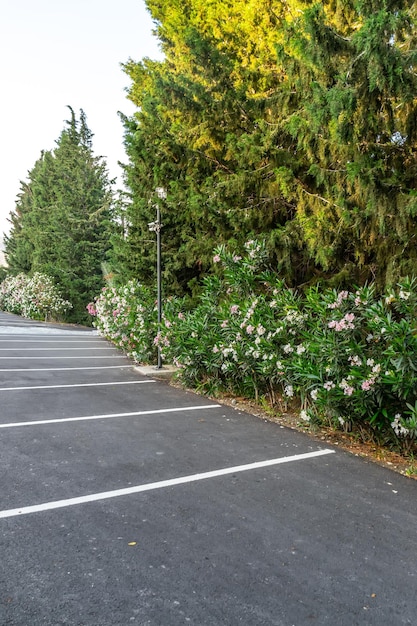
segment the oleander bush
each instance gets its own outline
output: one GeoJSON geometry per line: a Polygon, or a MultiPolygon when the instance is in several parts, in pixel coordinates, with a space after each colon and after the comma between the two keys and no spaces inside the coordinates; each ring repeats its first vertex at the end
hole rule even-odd
{"type": "Polygon", "coordinates": [[[197,305],[190,307],[190,300],[171,298],[165,302],[162,327],[158,333],[155,302],[150,291],[132,282],[122,288],[105,288],[95,303],[89,306],[99,332],[113,341],[140,363],[155,360],[155,346],[159,346],[164,361],[177,364],[183,384],[208,393],[229,393],[266,402],[283,410],[297,409],[306,425],[330,425],[359,433],[362,437],[394,446],[406,452],[416,451],[417,433],[417,282],[408,278],[384,295],[376,294],[373,285],[341,291],[314,286],[302,292],[287,287],[267,265],[267,253],[263,241],[248,241],[242,253],[232,252],[222,245],[215,252],[216,274],[205,279],[197,305]]]}
{"type": "Polygon", "coordinates": [[[275,274],[265,269],[266,252],[263,243],[253,241],[246,244],[245,254],[230,253],[223,246],[217,249],[213,260],[221,266],[220,275],[206,279],[198,306],[187,312],[185,301],[169,301],[165,307],[164,327],[157,339],[165,359],[172,361],[181,369],[181,377],[185,383],[211,393],[228,392],[258,400],[263,397],[285,409],[298,403],[301,419],[312,424],[327,424],[358,432],[364,437],[395,445],[409,452],[415,448],[417,436],[417,326],[416,322],[417,294],[417,281],[407,279],[383,296],[376,295],[371,285],[349,291],[339,291],[314,287],[302,292],[287,288],[275,274]]]}
{"type": "Polygon", "coordinates": [[[157,311],[154,298],[150,289],[132,280],[125,285],[121,287],[108,286],[103,288],[99,296],[86,307],[88,311],[94,318],[93,325],[100,335],[110,340],[136,362],[141,363],[148,363],[155,360],[157,348],[155,342],[157,331],[157,311]]]}
{"type": "Polygon", "coordinates": [[[41,320],[60,320],[66,311],[72,308],[72,304],[61,297],[59,290],[50,276],[36,271],[31,277],[22,273],[15,276],[7,276],[0,285],[0,309],[11,313],[18,314],[30,319],[41,320]]]}

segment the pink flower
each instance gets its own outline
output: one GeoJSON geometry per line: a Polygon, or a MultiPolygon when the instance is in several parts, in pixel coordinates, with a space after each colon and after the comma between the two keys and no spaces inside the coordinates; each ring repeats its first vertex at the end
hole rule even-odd
{"type": "Polygon", "coordinates": [[[221,323],[221,327],[224,328],[226,328],[228,326],[228,322],[229,321],[225,320],[221,323]]]}
{"type": "Polygon", "coordinates": [[[333,309],[335,309],[339,307],[342,303],[342,301],[348,298],[349,294],[347,291],[343,291],[338,294],[337,299],[336,301],[328,305],[328,308],[333,309]]]}
{"type": "Polygon", "coordinates": [[[230,309],[230,313],[233,314],[237,314],[239,311],[239,306],[237,305],[232,305],[230,309]]]}
{"type": "Polygon", "coordinates": [[[178,315],[178,319],[183,320],[185,319],[185,317],[183,313],[181,312],[179,312],[178,315]]]}
{"type": "Polygon", "coordinates": [[[328,323],[328,328],[334,328],[336,332],[340,332],[347,329],[354,329],[355,327],[353,323],[352,323],[356,316],[352,313],[348,313],[340,321],[332,320],[328,323]]]}
{"type": "Polygon", "coordinates": [[[248,325],[246,329],[246,331],[248,334],[252,334],[254,330],[254,326],[250,325],[248,325]]]}
{"type": "Polygon", "coordinates": [[[351,396],[354,392],[354,388],[351,386],[349,384],[346,379],[343,379],[339,385],[340,388],[343,389],[344,395],[351,396]]]}
{"type": "Polygon", "coordinates": [[[213,258],[213,262],[215,263],[219,263],[221,260],[220,256],[217,253],[213,258]]]}
{"type": "Polygon", "coordinates": [[[375,384],[375,380],[373,377],[362,382],[361,387],[364,391],[369,391],[374,384],[375,384]]]}

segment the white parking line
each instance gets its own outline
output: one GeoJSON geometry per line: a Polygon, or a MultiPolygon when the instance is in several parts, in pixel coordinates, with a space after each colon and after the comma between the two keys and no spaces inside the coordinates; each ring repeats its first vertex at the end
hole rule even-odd
{"type": "Polygon", "coordinates": [[[141,384],[152,383],[157,382],[151,379],[146,380],[108,382],[92,383],[72,384],[56,385],[42,385],[34,386],[14,387],[0,388],[0,392],[5,391],[20,391],[27,390],[50,389],[72,388],[83,387],[110,386],[119,385],[141,384]]]}
{"type": "Polygon", "coordinates": [[[0,424],[0,429],[9,428],[16,428],[20,427],[44,425],[51,424],[59,424],[71,422],[87,421],[104,419],[121,418],[168,413],[187,411],[201,410],[217,408],[221,408],[222,405],[217,404],[211,405],[192,406],[150,410],[125,413],[117,413],[97,415],[92,415],[77,417],[43,420],[30,421],[24,422],[19,422],[0,424]]]}
{"type": "Polygon", "coordinates": [[[23,337],[38,337],[38,338],[47,336],[62,337],[81,337],[85,338],[92,337],[98,338],[99,334],[93,331],[79,331],[55,329],[44,329],[43,332],[33,332],[33,328],[29,327],[25,329],[20,328],[17,333],[16,328],[6,325],[0,323],[0,334],[4,336],[23,337]]]}
{"type": "Polygon", "coordinates": [[[72,344],[85,343],[89,344],[96,343],[103,343],[104,340],[96,339],[81,339],[77,340],[71,339],[58,339],[60,338],[52,339],[4,339],[0,338],[0,343],[23,343],[27,344],[40,343],[44,344],[47,343],[61,343],[72,344]]]}
{"type": "Polygon", "coordinates": [[[26,345],[29,343],[65,343],[71,345],[78,343],[88,343],[90,346],[93,342],[101,345],[105,340],[95,339],[0,339],[0,343],[23,343],[26,345]]]}
{"type": "Polygon", "coordinates": [[[325,449],[312,452],[242,465],[191,475],[116,490],[97,493],[84,496],[61,500],[48,502],[36,505],[0,511],[0,519],[15,517],[28,514],[83,504],[128,495],[175,486],[228,475],[272,466],[291,462],[304,460],[321,456],[335,453],[335,451],[330,449],[325,449]]]}
{"type": "Polygon", "coordinates": [[[70,359],[101,359],[124,358],[128,358],[124,355],[117,354],[119,355],[90,356],[38,356],[40,357],[34,356],[20,356],[16,357],[12,356],[0,356],[0,359],[17,360],[29,360],[52,359],[61,359],[65,360],[70,359]]]}
{"type": "Polygon", "coordinates": [[[75,350],[79,351],[86,350],[107,350],[107,351],[111,350],[115,351],[115,347],[102,347],[104,346],[96,347],[65,347],[59,346],[61,347],[51,347],[21,348],[0,348],[1,353],[5,351],[11,352],[22,351],[26,352],[31,351],[66,351],[75,350]]]}
{"type": "Polygon", "coordinates": [[[93,366],[81,367],[47,368],[18,368],[0,369],[0,372],[29,372],[52,371],[68,371],[91,370],[113,369],[126,368],[133,368],[133,365],[114,365],[112,366],[93,366]]]}

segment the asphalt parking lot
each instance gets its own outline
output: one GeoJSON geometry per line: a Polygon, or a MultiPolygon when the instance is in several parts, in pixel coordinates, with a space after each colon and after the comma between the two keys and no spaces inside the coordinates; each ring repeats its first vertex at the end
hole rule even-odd
{"type": "Polygon", "coordinates": [[[1,479],[0,506],[0,626],[125,626],[132,624],[155,626],[225,626],[384,625],[417,624],[417,482],[292,431],[141,374],[119,351],[87,329],[31,322],[0,312],[0,457],[1,479]]]}

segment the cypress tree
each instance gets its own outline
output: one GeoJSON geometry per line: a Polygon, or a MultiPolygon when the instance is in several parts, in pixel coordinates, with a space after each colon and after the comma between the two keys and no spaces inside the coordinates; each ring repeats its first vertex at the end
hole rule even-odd
{"type": "Polygon", "coordinates": [[[80,120],[76,119],[74,111],[70,109],[71,117],[61,134],[53,151],[44,152],[28,175],[28,182],[22,183],[21,192],[15,209],[11,214],[12,228],[5,245],[10,271],[15,272],[24,271],[30,273],[37,271],[48,273],[59,285],[63,296],[74,305],[69,317],[70,321],[84,322],[89,319],[85,307],[98,293],[103,284],[101,265],[106,260],[112,230],[111,211],[112,194],[105,164],[102,158],[95,157],[92,148],[92,135],[87,125],[85,114],[81,111],[80,120]]]}
{"type": "Polygon", "coordinates": [[[295,147],[291,167],[279,170],[278,178],[288,200],[297,206],[295,217],[314,264],[340,281],[359,282],[374,279],[382,286],[396,281],[402,276],[416,271],[415,227],[416,201],[416,128],[417,100],[415,3],[400,1],[332,1],[309,5],[293,20],[287,22],[282,43],[278,48],[280,61],[286,69],[286,80],[277,96],[282,113],[280,127],[294,139],[295,147]]]}
{"type": "Polygon", "coordinates": [[[164,61],[127,62],[125,70],[133,81],[129,96],[139,109],[132,119],[125,120],[127,154],[126,179],[131,192],[124,257],[130,271],[142,279],[151,276],[153,253],[147,223],[153,220],[154,188],[165,187],[168,193],[164,208],[166,284],[175,291],[185,289],[210,268],[210,251],[216,244],[232,240],[238,246],[244,239],[265,235],[273,263],[289,284],[298,285],[322,279],[340,285],[376,279],[381,287],[415,271],[417,253],[414,245],[416,204],[416,36],[415,3],[408,0],[330,0],[319,2],[292,0],[228,0],[222,3],[199,0],[147,0],[166,56],[164,61]]]}

